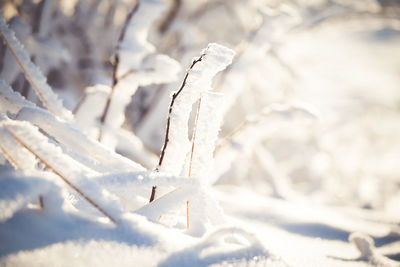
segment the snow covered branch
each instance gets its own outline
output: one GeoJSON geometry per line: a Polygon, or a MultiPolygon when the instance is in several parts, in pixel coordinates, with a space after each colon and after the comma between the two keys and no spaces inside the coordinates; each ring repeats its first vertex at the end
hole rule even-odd
{"type": "Polygon", "coordinates": [[[157,170],[177,175],[181,173],[183,164],[191,146],[187,136],[188,132],[188,124],[190,113],[192,109],[192,105],[200,98],[202,93],[206,93],[210,91],[212,78],[219,72],[225,69],[232,61],[235,52],[218,44],[213,43],[208,45],[206,49],[204,49],[199,57],[193,61],[184,78],[181,87],[172,96],[169,108],[169,113],[167,121],[166,132],[163,146],[157,170]]]}
{"type": "Polygon", "coordinates": [[[19,41],[15,36],[14,32],[8,27],[3,17],[0,13],[0,33],[10,52],[11,52],[21,69],[24,73],[26,78],[30,83],[43,104],[49,111],[63,119],[70,121],[73,119],[72,113],[64,107],[60,99],[54,93],[51,88],[47,83],[45,78],[39,69],[31,60],[28,54],[25,50],[22,45],[19,41]]]}

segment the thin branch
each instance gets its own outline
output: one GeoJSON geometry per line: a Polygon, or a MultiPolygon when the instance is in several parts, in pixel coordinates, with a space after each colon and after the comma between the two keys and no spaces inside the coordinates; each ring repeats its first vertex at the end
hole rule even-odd
{"type": "Polygon", "coordinates": [[[152,189],[151,196],[149,202],[150,204],[155,198],[157,186],[153,186],[152,189]]]}
{"type": "MultiPolygon", "coordinates": [[[[201,102],[202,98],[200,96],[198,103],[197,111],[196,115],[195,122],[193,130],[192,139],[192,145],[190,159],[189,170],[188,177],[191,177],[191,173],[192,167],[193,158],[195,143],[196,137],[197,127],[200,111],[201,106],[201,102]]],[[[187,229],[189,229],[189,200],[187,200],[186,203],[187,222],[187,229]]]]}
{"type": "Polygon", "coordinates": [[[45,167],[61,178],[62,180],[74,190],[82,197],[93,206],[101,213],[108,218],[115,224],[117,224],[116,220],[103,209],[95,202],[89,197],[84,194],[79,188],[72,183],[64,176],[58,171],[54,168],[48,162],[38,155],[27,145],[16,135],[15,135],[13,131],[5,127],[5,128],[14,138],[20,145],[26,149],[36,157],[41,163],[45,165],[45,167]]]}
{"type": "Polygon", "coordinates": [[[43,196],[41,195],[39,195],[38,199],[40,210],[43,210],[44,209],[44,205],[43,196]]]}
{"type": "Polygon", "coordinates": [[[12,31],[6,23],[3,16],[0,13],[0,35],[5,43],[9,51],[12,55],[27,79],[38,96],[42,103],[48,110],[54,114],[59,116],[69,121],[73,119],[72,113],[64,107],[61,101],[48,84],[45,77],[40,70],[32,61],[28,53],[20,42],[16,37],[14,31],[12,31]]]}
{"type": "Polygon", "coordinates": [[[188,177],[191,177],[192,164],[194,151],[195,144],[196,138],[197,127],[200,111],[201,106],[201,102],[202,98],[200,96],[198,103],[197,112],[194,125],[192,137],[192,143],[190,159],[189,168],[188,177]]]}
{"type": "Polygon", "coordinates": [[[3,148],[0,144],[0,149],[3,154],[11,165],[16,169],[20,168],[19,167],[17,161],[3,148]]]}
{"type": "Polygon", "coordinates": [[[187,200],[186,203],[186,211],[187,215],[186,213],[187,217],[187,229],[189,229],[190,224],[189,209],[189,200],[187,200]]]}
{"type": "MultiPolygon", "coordinates": [[[[115,59],[112,78],[113,78],[112,87],[105,106],[101,117],[100,120],[101,125],[104,125],[107,117],[113,95],[119,78],[118,75],[118,71],[120,59],[119,56],[119,51],[120,45],[125,36],[128,26],[133,16],[137,11],[139,7],[139,1],[137,1],[134,7],[127,17],[120,34],[116,50],[115,59]]],[[[98,140],[101,141],[102,134],[101,130],[101,126],[100,129],[99,136],[98,140]]]]}
{"type": "Polygon", "coordinates": [[[159,163],[157,169],[156,167],[156,171],[158,171],[162,164],[167,146],[168,146],[169,138],[170,123],[170,119],[172,112],[174,103],[176,99],[185,87],[187,79],[189,75],[190,70],[192,70],[196,63],[200,62],[205,54],[202,54],[199,58],[193,61],[191,66],[190,67],[187,71],[182,84],[179,90],[172,95],[172,99],[169,108],[169,116],[168,114],[166,133],[164,142],[160,157],[159,163]]]}
{"type": "Polygon", "coordinates": [[[182,0],[173,0],[173,2],[167,14],[164,19],[161,23],[158,29],[158,31],[162,34],[163,34],[167,31],[174,20],[175,19],[182,4],[182,0]]]}

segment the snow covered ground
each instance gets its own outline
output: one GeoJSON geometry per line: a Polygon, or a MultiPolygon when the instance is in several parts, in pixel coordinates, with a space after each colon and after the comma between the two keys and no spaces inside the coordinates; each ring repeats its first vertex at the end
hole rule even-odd
{"type": "Polygon", "coordinates": [[[0,34],[3,41],[0,54],[0,266],[400,266],[400,109],[400,7],[396,1],[276,1],[112,1],[90,0],[85,1],[47,0],[19,3],[7,0],[1,3],[0,34]]]}

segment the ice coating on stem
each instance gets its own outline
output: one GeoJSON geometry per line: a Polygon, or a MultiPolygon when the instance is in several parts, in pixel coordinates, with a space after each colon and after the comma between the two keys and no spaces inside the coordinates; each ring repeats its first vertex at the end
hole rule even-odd
{"type": "Polygon", "coordinates": [[[189,171],[191,177],[208,179],[213,170],[214,160],[213,154],[215,147],[222,120],[222,108],[224,101],[223,94],[207,92],[201,95],[201,103],[198,116],[197,124],[195,128],[192,143],[192,149],[189,160],[189,171]]]}
{"type": "Polygon", "coordinates": [[[15,36],[15,34],[7,25],[3,17],[0,13],[0,33],[9,50],[13,55],[22,70],[44,106],[53,114],[67,120],[72,120],[73,116],[71,112],[64,107],[61,101],[53,91],[47,83],[46,79],[39,69],[31,60],[28,54],[19,41],[15,36]]]}
{"type": "Polygon", "coordinates": [[[77,204],[84,208],[95,208],[111,220],[115,222],[121,212],[116,202],[110,199],[106,191],[102,189],[95,183],[89,180],[88,177],[98,175],[98,174],[67,155],[57,146],[49,142],[48,138],[41,134],[36,127],[27,122],[7,120],[2,120],[0,127],[10,133],[19,144],[24,147],[52,172],[58,176],[78,195],[77,204]],[[102,207],[106,207],[106,212],[102,207]]]}
{"type": "Polygon", "coordinates": [[[189,186],[185,186],[183,187],[179,187],[167,194],[159,198],[135,211],[135,213],[145,216],[151,221],[156,221],[165,213],[174,208],[176,208],[184,203],[186,199],[198,193],[198,191],[195,187],[189,186]]]}
{"type": "Polygon", "coordinates": [[[82,157],[93,160],[95,165],[91,166],[98,171],[103,172],[110,172],[123,169],[127,171],[140,171],[145,169],[142,166],[108,149],[101,144],[89,138],[69,123],[59,120],[51,114],[44,110],[36,108],[23,108],[19,113],[17,119],[29,121],[36,125],[55,138],[60,143],[64,145],[82,157]]]}
{"type": "Polygon", "coordinates": [[[191,66],[187,72],[182,85],[180,89],[173,94],[170,106],[165,143],[161,155],[158,169],[173,175],[179,175],[182,169],[187,154],[190,150],[191,144],[188,138],[188,122],[192,106],[200,97],[200,94],[211,90],[212,78],[219,72],[225,69],[232,61],[234,55],[234,51],[218,44],[211,43],[202,52],[200,57],[194,60],[191,66]]]}
{"type": "Polygon", "coordinates": [[[114,134],[122,125],[125,119],[125,110],[127,106],[131,101],[131,97],[135,94],[139,86],[146,86],[152,84],[166,83],[175,81],[180,70],[180,64],[168,56],[155,54],[155,48],[148,40],[149,30],[153,23],[164,9],[164,4],[156,0],[144,0],[137,2],[133,10],[129,13],[120,35],[115,56],[115,65],[114,69],[112,87],[101,117],[99,140],[110,148],[115,149],[119,140],[114,134]]]}
{"type": "Polygon", "coordinates": [[[14,137],[7,130],[0,126],[0,148],[1,152],[12,166],[16,169],[20,170],[29,175],[35,168],[37,161],[33,155],[16,141],[14,137]]]}
{"type": "MultiPolygon", "coordinates": [[[[3,61],[3,65],[7,66],[7,68],[3,68],[0,72],[0,78],[4,80],[8,84],[12,84],[20,72],[20,69],[13,56],[11,52],[8,49],[4,54],[3,61]]],[[[27,24],[19,17],[16,16],[9,20],[9,26],[14,32],[16,37],[22,44],[26,44],[32,32],[31,26],[27,24]]]]}
{"type": "Polygon", "coordinates": [[[100,172],[120,171],[122,167],[126,171],[136,171],[145,170],[142,166],[112,151],[90,138],[79,130],[72,124],[59,119],[47,111],[40,108],[31,102],[27,100],[17,92],[13,91],[12,88],[0,80],[0,112],[16,114],[18,119],[29,121],[39,127],[69,149],[75,153],[77,157],[88,165],[93,169],[100,172]]]}
{"type": "Polygon", "coordinates": [[[120,37],[121,39],[118,45],[119,62],[117,72],[117,79],[134,69],[140,69],[142,61],[146,55],[155,51],[155,49],[153,45],[147,41],[150,26],[151,26],[155,19],[157,19],[164,8],[164,4],[156,0],[143,0],[137,2],[136,6],[127,19],[127,23],[124,27],[122,35],[120,37]]]}

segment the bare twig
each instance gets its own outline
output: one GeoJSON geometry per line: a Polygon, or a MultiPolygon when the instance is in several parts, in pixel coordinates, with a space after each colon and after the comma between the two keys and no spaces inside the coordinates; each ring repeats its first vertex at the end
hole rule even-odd
{"type": "Polygon", "coordinates": [[[194,125],[192,137],[192,143],[190,159],[189,168],[188,177],[191,177],[191,173],[193,157],[195,144],[196,138],[197,126],[200,112],[201,104],[201,100],[202,98],[200,96],[198,103],[197,112],[194,125]]]}
{"type": "Polygon", "coordinates": [[[152,189],[151,196],[149,202],[150,204],[155,198],[157,186],[153,186],[152,189]]]}
{"type": "Polygon", "coordinates": [[[38,5],[35,11],[35,19],[32,28],[32,32],[35,33],[39,32],[40,30],[41,18],[43,11],[45,5],[47,0],[42,0],[38,5]]]}
{"type": "Polygon", "coordinates": [[[44,205],[43,196],[41,195],[39,195],[38,199],[40,210],[43,210],[44,209],[44,205]]]}
{"type": "Polygon", "coordinates": [[[202,54],[199,58],[193,61],[185,76],[182,84],[179,90],[172,95],[172,99],[169,108],[169,116],[168,114],[166,133],[164,142],[160,157],[159,163],[157,169],[156,167],[156,171],[158,171],[163,161],[166,149],[168,145],[169,140],[170,120],[171,115],[173,110],[173,106],[176,99],[185,87],[187,79],[189,75],[190,70],[194,67],[196,63],[200,62],[205,54],[202,54]]]}

